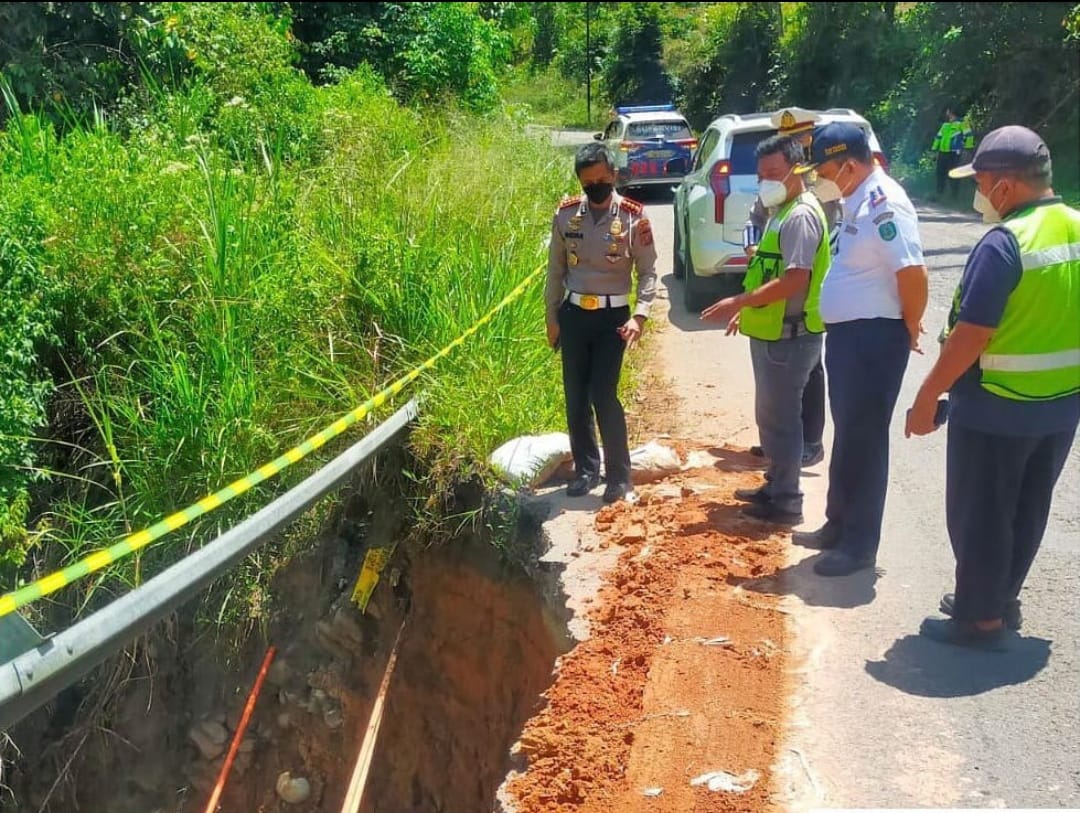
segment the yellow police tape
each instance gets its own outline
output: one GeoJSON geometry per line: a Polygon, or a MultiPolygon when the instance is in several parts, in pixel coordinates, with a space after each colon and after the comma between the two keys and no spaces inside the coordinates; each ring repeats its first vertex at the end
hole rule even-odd
{"type": "Polygon", "coordinates": [[[376,409],[381,407],[486,324],[502,309],[522,295],[545,268],[540,265],[493,308],[458,337],[417,367],[329,426],[272,461],[214,493],[105,549],[97,551],[77,562],[15,591],[0,596],[0,618],[146,547],[153,542],[244,493],[315,451],[376,409]]]}

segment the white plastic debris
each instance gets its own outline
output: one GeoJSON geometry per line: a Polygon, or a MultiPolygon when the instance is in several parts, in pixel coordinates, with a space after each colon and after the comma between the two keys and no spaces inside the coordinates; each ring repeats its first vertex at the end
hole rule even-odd
{"type": "Polygon", "coordinates": [[[652,788],[648,788],[643,791],[643,795],[647,797],[656,797],[660,796],[663,792],[663,788],[657,787],[652,788]]]}
{"type": "Polygon", "coordinates": [[[504,444],[494,451],[490,458],[491,465],[503,478],[512,483],[523,483],[530,487],[538,487],[552,477],[562,464],[572,459],[569,438],[566,433],[552,433],[544,435],[519,437],[504,444]]]}
{"type": "Polygon", "coordinates": [[[631,463],[631,479],[634,484],[641,484],[650,483],[680,471],[682,467],[682,463],[676,451],[668,446],[653,441],[631,451],[630,455],[631,463]]]}
{"type": "Polygon", "coordinates": [[[724,771],[716,771],[704,774],[690,781],[691,786],[698,786],[706,784],[710,791],[719,792],[744,793],[751,789],[761,777],[760,773],[756,770],[750,769],[737,776],[724,771]]]}
{"type": "Polygon", "coordinates": [[[718,636],[713,638],[702,640],[701,643],[706,646],[720,646],[724,647],[731,646],[731,640],[726,636],[718,636]]]}

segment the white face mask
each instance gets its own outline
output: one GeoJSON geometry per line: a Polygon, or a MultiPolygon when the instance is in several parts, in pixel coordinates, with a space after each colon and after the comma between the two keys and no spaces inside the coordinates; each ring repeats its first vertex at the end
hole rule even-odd
{"type": "Polygon", "coordinates": [[[812,189],[813,192],[821,202],[826,203],[838,200],[842,198],[842,193],[840,188],[835,181],[830,179],[818,178],[812,189]]]}
{"type": "MultiPolygon", "coordinates": [[[[989,198],[982,194],[980,190],[976,188],[974,196],[973,205],[974,210],[981,214],[985,223],[996,223],[1001,222],[1001,216],[997,209],[995,209],[989,198]]],[[[991,195],[997,187],[996,183],[991,190],[991,195]]]]}
{"type": "Polygon", "coordinates": [[[781,206],[787,199],[788,195],[788,191],[785,185],[782,181],[770,180],[762,180],[759,184],[759,197],[763,205],[768,208],[775,208],[781,206]]]}

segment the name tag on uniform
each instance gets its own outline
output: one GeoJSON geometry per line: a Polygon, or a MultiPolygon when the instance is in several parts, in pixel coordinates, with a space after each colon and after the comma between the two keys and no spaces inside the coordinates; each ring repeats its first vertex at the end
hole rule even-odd
{"type": "Polygon", "coordinates": [[[849,224],[844,227],[844,232],[850,234],[858,234],[858,229],[854,226],[849,224]]]}
{"type": "Polygon", "coordinates": [[[569,232],[564,235],[564,239],[583,239],[584,236],[583,233],[577,232],[569,232]]]}

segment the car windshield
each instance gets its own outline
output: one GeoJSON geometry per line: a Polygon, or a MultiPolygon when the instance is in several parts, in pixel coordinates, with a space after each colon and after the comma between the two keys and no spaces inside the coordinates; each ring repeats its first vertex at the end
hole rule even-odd
{"type": "Polygon", "coordinates": [[[668,140],[691,139],[692,135],[686,122],[666,121],[664,122],[633,122],[629,124],[626,137],[630,140],[640,140],[656,138],[662,136],[668,140]]]}

